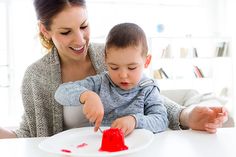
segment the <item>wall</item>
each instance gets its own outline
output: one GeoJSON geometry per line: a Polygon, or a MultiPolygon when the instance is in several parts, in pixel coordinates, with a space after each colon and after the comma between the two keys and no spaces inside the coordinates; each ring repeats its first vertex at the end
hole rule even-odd
{"type": "MultiPolygon", "coordinates": [[[[94,0],[88,0],[88,5],[89,17],[91,25],[91,29],[92,41],[96,41],[103,42],[105,37],[112,26],[121,22],[134,22],[143,27],[148,36],[184,36],[188,35],[197,36],[207,36],[230,35],[234,34],[233,39],[235,44],[235,30],[236,26],[232,19],[234,19],[233,15],[235,15],[235,7],[231,4],[235,4],[234,0],[177,0],[173,1],[169,0],[94,0]],[[164,24],[164,31],[161,33],[157,33],[157,24],[164,24]],[[227,9],[223,9],[225,4],[227,9]]],[[[7,29],[6,45],[9,55],[8,57],[10,65],[9,70],[10,85],[11,83],[9,102],[1,102],[0,115],[5,115],[5,117],[0,117],[0,126],[8,124],[10,120],[14,124],[18,124],[23,110],[20,93],[20,87],[25,68],[45,54],[40,45],[37,37],[38,31],[32,0],[4,0],[8,3],[7,10],[7,21],[1,20],[6,23],[7,29]],[[7,117],[9,121],[4,121],[7,117]],[[6,114],[5,109],[9,111],[6,114]]],[[[236,60],[236,55],[234,55],[234,60],[236,60]]],[[[233,52],[235,49],[233,46],[233,52]]]]}

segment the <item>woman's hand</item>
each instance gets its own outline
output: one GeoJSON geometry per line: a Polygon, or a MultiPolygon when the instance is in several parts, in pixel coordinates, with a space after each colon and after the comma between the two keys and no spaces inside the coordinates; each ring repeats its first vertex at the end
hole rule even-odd
{"type": "Polygon", "coordinates": [[[118,128],[122,130],[125,136],[126,136],[132,132],[135,128],[136,122],[135,118],[132,116],[123,116],[125,117],[118,118],[114,121],[112,122],[111,127],[112,128],[118,128]]]}
{"type": "Polygon", "coordinates": [[[4,128],[0,127],[0,139],[7,138],[17,138],[16,134],[12,131],[10,130],[8,130],[4,128]]]}
{"type": "Polygon", "coordinates": [[[227,121],[228,117],[228,113],[225,107],[215,107],[199,106],[195,106],[193,107],[189,107],[183,110],[180,116],[180,119],[181,125],[186,126],[187,126],[192,129],[206,131],[210,133],[215,133],[217,130],[217,128],[222,127],[222,124],[227,121]]]}
{"type": "Polygon", "coordinates": [[[83,112],[88,120],[92,123],[96,124],[95,125],[94,131],[97,131],[101,124],[104,114],[104,108],[100,98],[95,92],[91,91],[86,91],[80,95],[80,101],[84,104],[83,108],[83,112]]]}

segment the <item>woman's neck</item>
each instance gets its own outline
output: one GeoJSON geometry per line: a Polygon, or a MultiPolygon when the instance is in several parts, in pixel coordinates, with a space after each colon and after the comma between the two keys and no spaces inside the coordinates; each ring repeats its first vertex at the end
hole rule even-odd
{"type": "Polygon", "coordinates": [[[93,66],[89,57],[86,57],[86,59],[82,61],[75,62],[71,62],[63,63],[62,66],[62,82],[66,82],[73,81],[81,80],[87,77],[88,76],[95,75],[96,73],[96,72],[93,66]]]}

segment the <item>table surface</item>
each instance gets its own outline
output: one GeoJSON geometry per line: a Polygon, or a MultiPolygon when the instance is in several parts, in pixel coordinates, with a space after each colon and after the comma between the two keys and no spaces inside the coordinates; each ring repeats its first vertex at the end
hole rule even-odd
{"type": "MultiPolygon", "coordinates": [[[[182,157],[236,157],[236,128],[222,128],[218,130],[216,134],[209,134],[205,132],[189,130],[174,131],[170,130],[157,134],[155,134],[154,139],[150,145],[145,149],[138,152],[134,154],[126,155],[126,157],[175,157],[173,156],[182,157]]],[[[20,138],[16,139],[0,139],[0,156],[5,157],[62,157],[62,155],[58,155],[45,152],[38,148],[38,144],[46,138],[20,138]]]]}

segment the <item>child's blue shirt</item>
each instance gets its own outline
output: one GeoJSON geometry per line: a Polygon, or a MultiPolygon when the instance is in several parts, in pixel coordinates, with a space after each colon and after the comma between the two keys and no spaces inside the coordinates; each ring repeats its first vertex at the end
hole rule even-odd
{"type": "Polygon", "coordinates": [[[124,116],[131,115],[135,117],[136,121],[136,128],[142,128],[147,129],[155,133],[163,131],[168,127],[167,111],[163,104],[162,100],[159,93],[159,89],[157,84],[154,80],[147,77],[143,76],[141,80],[137,86],[129,90],[125,90],[121,89],[114,84],[110,78],[107,72],[100,73],[102,74],[87,77],[86,79],[74,82],[65,83],[59,86],[55,94],[55,99],[61,104],[67,106],[71,106],[82,105],[80,101],[80,96],[83,92],[87,90],[91,90],[95,92],[99,95],[104,106],[104,115],[102,123],[103,126],[110,126],[112,122],[116,119],[124,116]]]}

